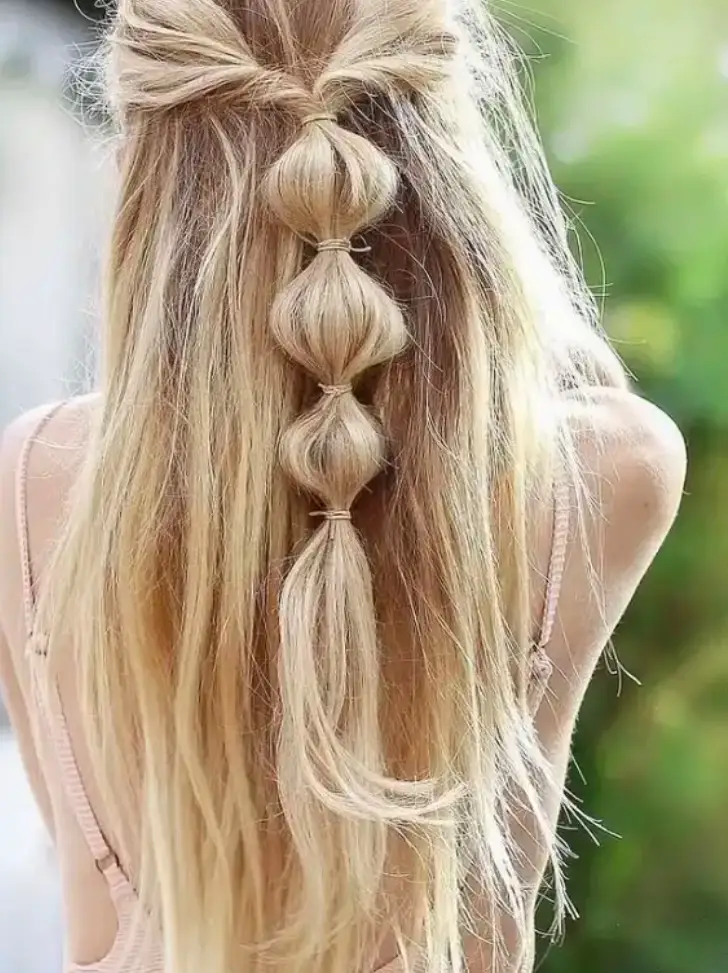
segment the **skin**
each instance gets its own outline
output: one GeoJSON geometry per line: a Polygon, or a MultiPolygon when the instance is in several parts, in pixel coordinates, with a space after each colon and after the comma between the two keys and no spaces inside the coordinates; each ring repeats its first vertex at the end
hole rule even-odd
{"type": "MultiPolygon", "coordinates": [[[[555,824],[562,796],[574,726],[597,662],[675,519],[682,494],[686,469],[685,445],[675,424],[654,406],[622,390],[594,390],[588,403],[565,402],[576,436],[587,488],[596,501],[586,515],[586,548],[573,540],[570,544],[555,630],[547,648],[555,668],[537,716],[537,727],[557,785],[549,806],[555,824]],[[589,562],[597,572],[597,596],[588,578],[589,562]]],[[[95,868],[66,804],[47,751],[44,733],[34,722],[22,600],[22,584],[16,527],[15,474],[24,441],[34,432],[44,409],[18,418],[4,433],[0,455],[0,681],[34,794],[58,849],[67,908],[69,955],[80,964],[96,961],[108,951],[117,923],[104,881],[95,868]]],[[[28,495],[31,542],[36,577],[40,576],[83,454],[92,397],[71,401],[51,422],[31,453],[28,495]]],[[[94,794],[74,707],[73,673],[61,660],[61,690],[79,762],[93,802],[94,794]]],[[[544,577],[550,554],[551,513],[540,511],[533,516],[537,577],[544,577]]],[[[533,887],[537,888],[544,862],[536,847],[527,849],[533,887]]],[[[481,947],[470,944],[471,970],[488,971],[491,962],[481,947]]],[[[543,594],[541,583],[533,618],[539,619],[543,594]]],[[[382,962],[393,954],[385,945],[382,962]]],[[[103,825],[103,809],[95,802],[103,825]]],[[[517,963],[518,951],[514,943],[513,958],[517,963]]]]}

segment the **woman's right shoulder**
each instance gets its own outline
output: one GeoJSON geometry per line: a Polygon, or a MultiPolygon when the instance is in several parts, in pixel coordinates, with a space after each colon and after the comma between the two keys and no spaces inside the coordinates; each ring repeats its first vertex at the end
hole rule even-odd
{"type": "Polygon", "coordinates": [[[679,510],[685,482],[687,462],[685,442],[675,423],[662,410],[627,390],[596,390],[566,400],[567,422],[572,434],[581,479],[572,499],[571,529],[556,626],[548,650],[554,664],[553,694],[566,706],[568,716],[575,717],[596,663],[667,536],[679,510]]]}
{"type": "Polygon", "coordinates": [[[573,433],[585,494],[588,499],[587,521],[592,520],[592,536],[609,546],[599,553],[603,556],[612,553],[613,569],[638,557],[640,547],[659,549],[676,517],[682,497],[687,467],[687,455],[685,441],[675,422],[663,411],[645,399],[627,390],[596,389],[579,399],[568,401],[568,421],[573,433]]]}

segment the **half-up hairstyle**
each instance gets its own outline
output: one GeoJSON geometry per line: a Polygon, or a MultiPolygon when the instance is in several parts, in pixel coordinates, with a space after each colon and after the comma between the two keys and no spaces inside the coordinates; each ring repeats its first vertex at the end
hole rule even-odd
{"type": "Polygon", "coordinates": [[[594,310],[568,253],[566,231],[536,142],[518,103],[509,56],[488,16],[446,0],[119,0],[104,49],[105,90],[119,133],[120,190],[108,269],[99,414],[65,534],[55,553],[43,602],[53,654],[74,649],[85,729],[115,843],[132,872],[145,907],[163,928],[167,973],[335,973],[367,969],[388,944],[429,971],[461,971],[468,942],[478,938],[490,971],[530,970],[535,892],[550,860],[559,909],[563,907],[558,849],[544,808],[549,781],[532,722],[533,524],[551,506],[555,479],[573,472],[568,430],[562,427],[557,396],[597,380],[622,381],[622,372],[596,330],[594,310]]]}

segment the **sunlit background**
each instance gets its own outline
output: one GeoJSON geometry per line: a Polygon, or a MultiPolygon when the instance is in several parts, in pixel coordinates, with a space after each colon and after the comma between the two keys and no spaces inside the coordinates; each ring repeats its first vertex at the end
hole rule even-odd
{"type": "MultiPolygon", "coordinates": [[[[724,973],[728,968],[728,283],[728,4],[721,0],[527,0],[523,5],[500,3],[503,18],[530,57],[538,115],[555,173],[574,221],[590,283],[604,299],[606,325],[642,388],[680,422],[689,442],[691,469],[682,517],[615,639],[622,661],[643,685],[599,673],[579,728],[571,787],[584,806],[618,837],[600,834],[598,844],[577,830],[568,835],[577,854],[570,867],[572,897],[582,919],[569,923],[565,943],[548,949],[541,968],[551,973],[724,973]]],[[[111,191],[103,139],[89,116],[83,117],[68,87],[69,68],[91,47],[93,2],[0,0],[0,425],[29,406],[61,396],[84,380],[95,321],[100,240],[111,191]]],[[[11,739],[0,733],[0,973],[56,973],[60,964],[60,931],[52,855],[28,795],[11,739]]]]}

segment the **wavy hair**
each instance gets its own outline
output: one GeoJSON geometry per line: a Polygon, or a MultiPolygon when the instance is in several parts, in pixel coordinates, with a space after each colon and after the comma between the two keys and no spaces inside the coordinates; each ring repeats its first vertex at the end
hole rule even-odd
{"type": "Polygon", "coordinates": [[[108,99],[119,128],[120,190],[109,263],[99,414],[65,533],[50,569],[51,649],[73,645],[91,756],[119,845],[137,865],[139,893],[164,930],[166,970],[182,973],[258,970],[322,973],[364,969],[390,930],[407,960],[414,945],[429,971],[461,970],[467,930],[486,941],[492,969],[530,969],[533,890],[518,842],[517,816],[525,810],[540,853],[559,875],[558,849],[542,805],[547,778],[528,701],[529,655],[534,633],[529,552],[535,511],[548,506],[558,465],[569,460],[568,430],[561,428],[556,400],[562,389],[621,379],[621,371],[594,326],[595,312],[568,253],[564,220],[516,90],[513,57],[487,14],[444,0],[118,0],[104,51],[108,99]]]}

